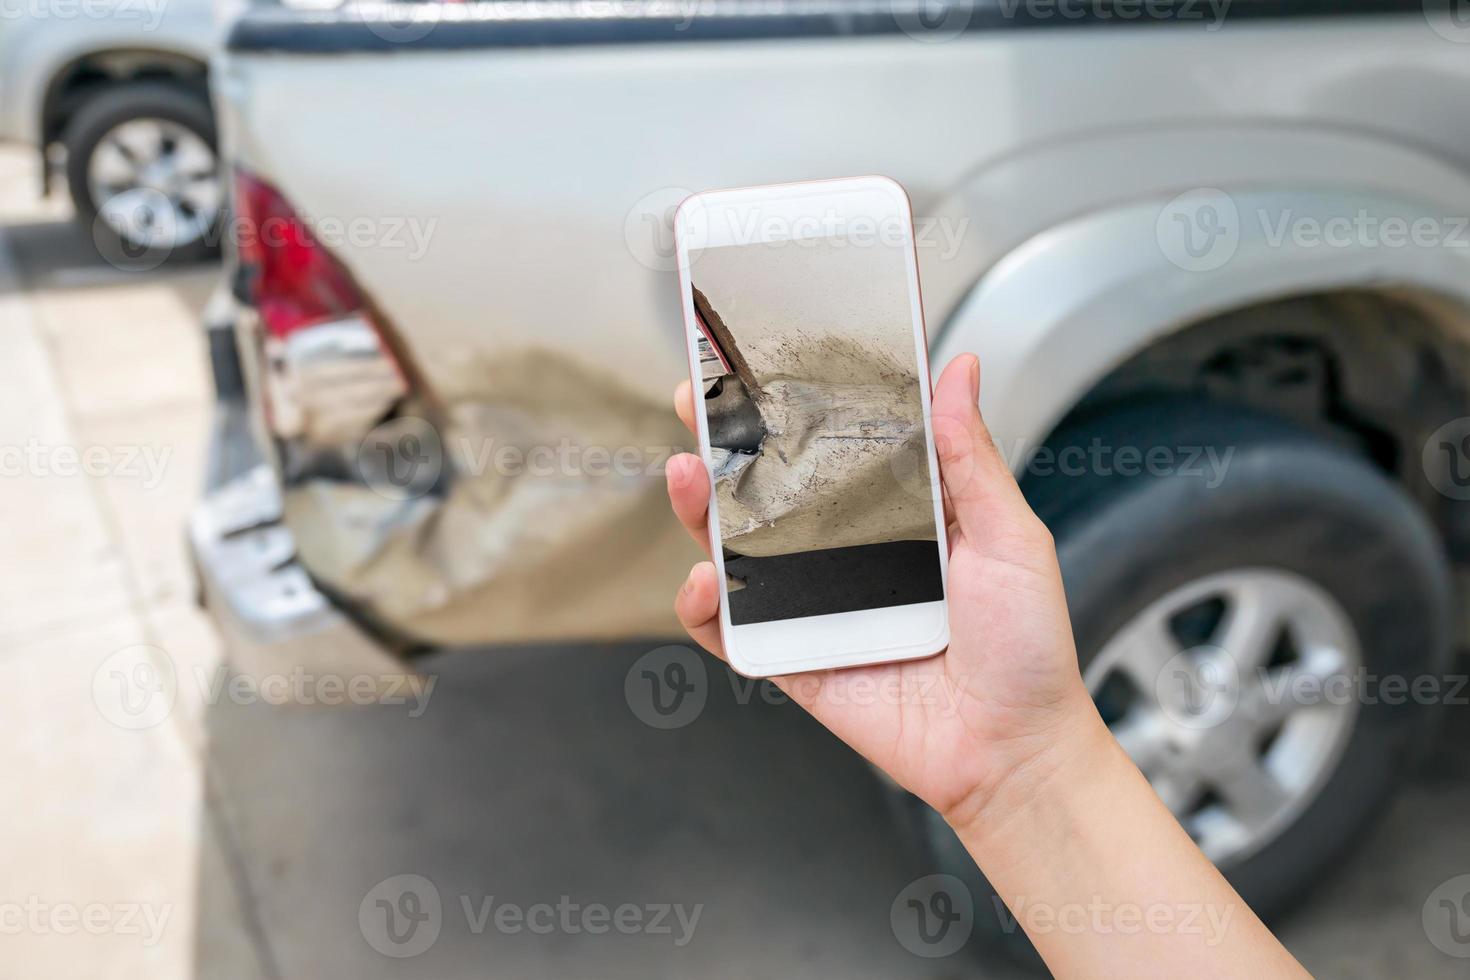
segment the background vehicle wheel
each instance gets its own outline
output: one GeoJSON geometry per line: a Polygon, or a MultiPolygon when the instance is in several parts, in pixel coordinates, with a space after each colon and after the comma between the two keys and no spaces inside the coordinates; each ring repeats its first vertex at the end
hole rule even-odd
{"type": "Polygon", "coordinates": [[[122,269],[148,269],[162,264],[195,262],[218,252],[223,199],[216,153],[215,125],[206,97],[166,83],[143,82],[107,87],[81,105],[62,135],[67,151],[66,174],[80,227],[91,239],[102,258],[122,269]]]}
{"type": "MultiPolygon", "coordinates": [[[[1407,495],[1360,457],[1319,437],[1268,418],[1209,404],[1171,401],[1072,425],[1049,442],[1059,473],[1024,479],[1027,496],[1055,535],[1084,676],[1104,718],[1176,815],[1252,907],[1266,919],[1279,914],[1316,881],[1383,807],[1399,780],[1433,707],[1382,686],[1384,677],[1442,677],[1450,652],[1450,576],[1437,534],[1407,495]],[[1119,473],[1122,447],[1136,447],[1141,461],[1157,446],[1170,465],[1119,473]]],[[[977,931],[1039,964],[1023,935],[992,902],[993,893],[941,819],[917,803],[909,820],[942,870],[963,878],[975,893],[977,931]]]]}

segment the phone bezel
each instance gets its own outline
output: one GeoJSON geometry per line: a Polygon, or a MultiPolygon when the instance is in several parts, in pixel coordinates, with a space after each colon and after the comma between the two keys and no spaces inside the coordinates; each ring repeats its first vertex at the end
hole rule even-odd
{"type": "MultiPolygon", "coordinates": [[[[823,229],[834,220],[867,219],[883,229],[901,229],[923,413],[942,586],[947,597],[947,540],[932,423],[931,386],[911,208],[907,194],[899,183],[881,175],[717,190],[692,195],[676,208],[673,225],[691,383],[698,392],[701,375],[696,340],[698,330],[691,289],[690,252],[771,241],[830,236],[823,229]]],[[[711,484],[709,511],[712,556],[720,582],[720,627],[730,664],[743,675],[759,677],[921,658],[938,653],[949,644],[949,625],[945,600],[734,626],[730,621],[717,501],[711,484]]],[[[714,471],[704,410],[697,404],[695,414],[700,453],[708,472],[714,471]]]]}

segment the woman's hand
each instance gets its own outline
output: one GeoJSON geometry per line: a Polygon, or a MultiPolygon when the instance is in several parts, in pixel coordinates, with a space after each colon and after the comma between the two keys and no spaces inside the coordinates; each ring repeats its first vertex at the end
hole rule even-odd
{"type": "MultiPolygon", "coordinates": [[[[798,703],[856,750],[943,814],[1002,899],[1016,912],[1024,906],[1076,921],[1076,913],[1108,912],[1080,932],[1017,916],[1055,976],[1215,976],[1302,977],[1305,973],[1195,846],[1107,731],[1081,682],[1057,560],[1049,533],[1029,509],[978,412],[978,361],[967,355],[951,363],[938,380],[933,399],[933,423],[945,497],[950,549],[948,592],[952,643],[944,653],[926,660],[781,677],[776,682],[798,703]],[[1219,927],[1212,931],[1124,927],[1123,909],[1180,922],[1203,909],[1219,927]]],[[[720,656],[719,589],[713,564],[696,564],[676,600],[676,612],[693,639],[720,656]]],[[[682,454],[668,466],[669,493],[679,520],[706,549],[709,479],[701,459],[682,454]]],[[[695,408],[687,382],[676,393],[677,413],[692,430],[695,408]]]]}
{"type": "MultiPolygon", "coordinates": [[[[933,398],[933,424],[945,495],[950,551],[948,589],[952,641],[945,653],[924,660],[785,676],[774,681],[795,701],[847,743],[958,826],[972,822],[1005,785],[1043,780],[1086,742],[1109,738],[1081,681],[1057,562],[1050,534],[1030,510],[978,412],[979,363],[968,354],[953,361],[938,379],[933,398]]],[[[693,640],[723,658],[718,614],[720,591],[713,563],[695,564],[675,601],[676,612],[693,640]]],[[[700,458],[685,453],[670,459],[667,471],[670,498],[677,517],[708,553],[709,474],[700,458]]],[[[676,411],[693,431],[695,406],[690,385],[684,381],[676,391],[676,411]]]]}

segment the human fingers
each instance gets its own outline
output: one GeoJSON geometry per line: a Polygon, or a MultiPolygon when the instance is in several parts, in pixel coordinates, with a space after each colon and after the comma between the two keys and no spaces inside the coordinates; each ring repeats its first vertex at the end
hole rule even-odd
{"type": "Polygon", "coordinates": [[[695,411],[695,405],[692,386],[689,380],[685,379],[677,385],[674,395],[674,405],[676,413],[685,426],[692,433],[696,432],[695,411]]]}
{"type": "Polygon", "coordinates": [[[666,478],[671,505],[676,517],[707,555],[711,554],[708,524],[708,509],[710,489],[708,473],[702,460],[693,454],[683,453],[671,457],[666,465],[666,478]]]}
{"type": "Polygon", "coordinates": [[[954,518],[966,540],[983,550],[1011,550],[1019,533],[1043,529],[1029,506],[985,425],[978,406],[980,380],[978,359],[971,355],[961,355],[944,369],[935,388],[932,406],[934,434],[944,488],[954,518]]]}
{"type": "Polygon", "coordinates": [[[675,599],[675,615],[694,641],[716,656],[725,659],[719,623],[719,585],[717,572],[713,562],[700,562],[693,566],[675,599]]]}

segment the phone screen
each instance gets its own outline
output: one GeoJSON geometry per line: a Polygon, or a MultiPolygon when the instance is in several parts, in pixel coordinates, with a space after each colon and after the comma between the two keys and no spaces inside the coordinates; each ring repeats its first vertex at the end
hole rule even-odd
{"type": "Polygon", "coordinates": [[[719,540],[723,549],[730,622],[734,626],[943,600],[944,586],[937,544],[933,483],[923,415],[920,358],[927,356],[916,336],[908,235],[850,235],[727,244],[689,252],[689,276],[697,326],[701,400],[710,439],[719,540]]]}

